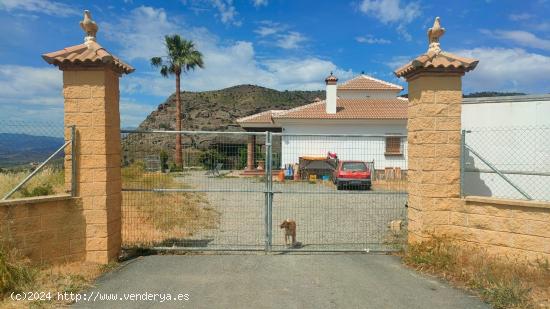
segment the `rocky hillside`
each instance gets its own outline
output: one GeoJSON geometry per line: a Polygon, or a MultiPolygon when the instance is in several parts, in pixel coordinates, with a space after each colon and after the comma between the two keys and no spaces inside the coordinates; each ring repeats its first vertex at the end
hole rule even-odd
{"type": "MultiPolygon", "coordinates": [[[[183,130],[227,131],[227,130],[235,131],[240,129],[236,122],[236,119],[256,113],[272,109],[287,109],[313,102],[316,97],[325,98],[324,91],[280,91],[253,85],[240,85],[220,90],[201,92],[181,92],[182,102],[189,104],[189,119],[183,119],[183,130]]],[[[175,94],[172,94],[166,101],[158,106],[157,110],[153,111],[140,125],[140,129],[156,130],[160,129],[175,130],[175,94]]]]}
{"type": "MultiPolygon", "coordinates": [[[[317,98],[325,98],[325,91],[280,91],[252,85],[240,85],[220,90],[200,92],[181,92],[182,102],[189,103],[189,117],[182,121],[183,130],[204,131],[245,131],[236,123],[236,119],[260,112],[272,109],[288,109],[313,102],[317,98]]],[[[171,156],[175,148],[175,139],[173,134],[164,133],[146,134],[138,134],[134,133],[126,135],[123,139],[124,159],[130,161],[151,156],[158,156],[161,151],[167,151],[171,156]]],[[[217,147],[219,151],[227,152],[226,155],[235,155],[246,143],[247,137],[243,135],[198,134],[190,135],[186,134],[181,137],[184,148],[184,156],[196,156],[193,150],[202,151],[213,144],[226,145],[217,147]]],[[[139,126],[139,130],[175,130],[175,94],[172,94],[166,101],[158,106],[139,126]]],[[[263,139],[259,138],[257,143],[262,143],[263,139]]]]}

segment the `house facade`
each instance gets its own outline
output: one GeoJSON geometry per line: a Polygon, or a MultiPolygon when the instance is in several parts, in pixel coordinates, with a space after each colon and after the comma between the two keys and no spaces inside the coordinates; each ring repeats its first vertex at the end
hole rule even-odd
{"type": "Polygon", "coordinates": [[[267,129],[281,131],[281,146],[280,163],[281,167],[298,163],[300,156],[324,156],[329,152],[336,153],[340,160],[373,161],[376,169],[396,168],[406,170],[407,143],[406,139],[407,111],[407,99],[398,97],[403,87],[362,74],[339,85],[336,76],[331,75],[326,78],[326,98],[302,106],[287,110],[272,110],[248,116],[237,120],[240,126],[250,131],[267,129]]]}

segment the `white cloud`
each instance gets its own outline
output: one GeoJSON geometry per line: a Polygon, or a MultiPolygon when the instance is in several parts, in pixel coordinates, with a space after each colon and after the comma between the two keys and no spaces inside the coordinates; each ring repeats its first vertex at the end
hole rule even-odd
{"type": "Polygon", "coordinates": [[[253,4],[255,7],[266,6],[267,6],[268,2],[268,0],[253,0],[253,4]]]}
{"type": "Polygon", "coordinates": [[[489,30],[482,30],[482,33],[485,34],[490,35],[496,38],[509,41],[525,47],[534,48],[550,51],[550,40],[537,37],[537,36],[532,33],[525,31],[515,30],[517,31],[511,31],[497,30],[493,31],[489,30]]]}
{"type": "Polygon", "coordinates": [[[533,15],[526,13],[520,13],[516,14],[511,14],[508,16],[510,20],[515,21],[522,21],[530,19],[534,16],[533,15]]]}
{"type": "Polygon", "coordinates": [[[399,0],[363,0],[359,6],[360,11],[379,20],[385,24],[397,24],[397,30],[399,34],[403,36],[406,40],[410,40],[411,38],[410,34],[406,31],[406,25],[410,23],[415,19],[421,15],[420,5],[416,2],[412,2],[402,5],[399,0]]]}
{"type": "Polygon", "coordinates": [[[467,73],[463,79],[466,92],[483,91],[512,91],[532,93],[548,93],[550,90],[548,83],[548,76],[550,76],[550,57],[534,53],[530,53],[522,49],[488,48],[477,48],[469,50],[458,50],[452,52],[458,55],[472,58],[479,59],[479,63],[474,71],[467,73]]]}
{"type": "Polygon", "coordinates": [[[236,20],[238,14],[233,4],[233,0],[211,0],[212,5],[217,9],[221,20],[225,24],[230,24],[238,26],[242,25],[240,21],[236,20]]]}
{"type": "Polygon", "coordinates": [[[57,68],[51,67],[42,68],[36,67],[16,65],[0,65],[0,106],[16,104],[34,105],[63,106],[63,99],[61,91],[62,87],[62,74],[57,68]]]}
{"type": "Polygon", "coordinates": [[[284,49],[295,49],[302,48],[304,43],[309,39],[301,33],[296,31],[286,31],[290,26],[270,21],[261,21],[261,26],[253,31],[258,35],[263,38],[269,38],[269,40],[262,41],[262,43],[271,44],[284,49]]]}
{"type": "MultiPolygon", "coordinates": [[[[305,59],[263,59],[259,61],[256,56],[253,44],[246,41],[224,42],[204,28],[195,28],[185,24],[180,20],[173,20],[168,17],[163,9],[158,9],[147,7],[139,7],[107,27],[109,31],[108,37],[116,44],[120,45],[120,53],[125,60],[142,59],[147,61],[154,56],[160,56],[164,54],[163,35],[171,33],[178,33],[185,37],[194,41],[198,49],[203,53],[205,65],[204,69],[199,69],[182,77],[182,89],[196,91],[218,89],[240,84],[256,84],[281,90],[290,89],[322,89],[324,79],[331,70],[342,73],[342,77],[351,76],[351,71],[340,70],[333,62],[312,56],[305,59]]],[[[123,94],[145,94],[166,97],[174,91],[174,79],[163,79],[157,71],[143,72],[137,72],[122,79],[121,90],[123,94]]],[[[291,40],[285,42],[290,46],[304,40],[291,40]]]]}
{"type": "Polygon", "coordinates": [[[136,127],[157,107],[151,105],[141,104],[136,102],[129,99],[122,98],[120,102],[121,123],[121,127],[125,128],[130,127],[136,127]]]}
{"type": "Polygon", "coordinates": [[[60,2],[45,0],[2,0],[0,3],[0,9],[8,11],[18,10],[36,13],[41,13],[49,15],[60,16],[78,15],[82,13],[75,8],[66,4],[60,2]]]}
{"type": "MultiPolygon", "coordinates": [[[[163,9],[156,9],[151,7],[141,6],[124,15],[114,23],[104,23],[103,26],[105,35],[107,39],[114,41],[121,45],[121,56],[127,60],[144,59],[148,61],[151,57],[159,56],[163,54],[165,50],[164,43],[164,36],[170,34],[174,33],[178,30],[174,23],[168,20],[166,13],[163,9]]],[[[180,34],[185,35],[185,33],[180,34]]]]}
{"type": "Polygon", "coordinates": [[[253,31],[257,34],[262,37],[273,35],[277,33],[280,33],[286,30],[289,26],[285,25],[267,20],[265,20],[260,22],[261,26],[255,30],[253,31]]]}
{"type": "Polygon", "coordinates": [[[371,35],[367,35],[365,36],[359,36],[355,38],[357,42],[361,43],[372,44],[390,44],[391,42],[391,41],[386,39],[380,38],[376,38],[371,35]]]}
{"type": "Polygon", "coordinates": [[[301,48],[303,43],[308,40],[307,39],[307,38],[299,32],[292,31],[284,34],[279,34],[275,43],[278,47],[285,49],[294,49],[301,48]]]}

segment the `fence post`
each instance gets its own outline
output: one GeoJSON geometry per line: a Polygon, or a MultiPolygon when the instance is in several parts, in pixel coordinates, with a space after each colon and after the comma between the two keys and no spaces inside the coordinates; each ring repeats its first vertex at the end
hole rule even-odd
{"type": "Polygon", "coordinates": [[[272,248],[272,213],[273,199],[272,166],[272,132],[266,131],[266,160],[265,167],[266,189],[266,225],[266,252],[270,252],[272,248]]]}
{"type": "Polygon", "coordinates": [[[445,31],[440,25],[440,21],[437,17],[433,26],[429,31],[429,46],[428,51],[394,72],[399,77],[404,77],[408,83],[408,167],[409,171],[408,200],[409,242],[421,241],[435,233],[437,229],[448,227],[451,215],[450,211],[460,205],[461,179],[461,118],[462,88],[461,77],[467,72],[474,69],[478,60],[461,57],[442,51],[439,40],[445,31]]]}
{"type": "Polygon", "coordinates": [[[96,42],[95,35],[98,28],[85,29],[85,43],[42,55],[43,59],[49,63],[59,67],[63,72],[64,117],[65,125],[70,127],[65,130],[66,139],[72,139],[71,162],[65,161],[66,170],[71,168],[71,194],[80,199],[86,226],[86,261],[98,263],[106,263],[117,258],[121,248],[121,203],[122,199],[121,184],[121,157],[119,95],[119,79],[121,75],[131,73],[134,69],[109,53],[96,42]]]}
{"type": "Polygon", "coordinates": [[[71,129],[71,181],[71,196],[76,197],[76,144],[76,126],[72,124],[71,129]]]}
{"type": "Polygon", "coordinates": [[[465,166],[465,155],[466,157],[465,147],[466,139],[465,141],[466,135],[466,130],[462,130],[461,133],[461,142],[460,159],[461,157],[460,164],[460,197],[464,197],[464,186],[465,166]]]}

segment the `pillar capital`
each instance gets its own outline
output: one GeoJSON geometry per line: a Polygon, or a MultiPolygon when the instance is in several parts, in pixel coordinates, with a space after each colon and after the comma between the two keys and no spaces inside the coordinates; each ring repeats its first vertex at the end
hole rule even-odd
{"type": "Polygon", "coordinates": [[[441,27],[439,17],[436,17],[433,27],[428,30],[428,40],[429,46],[427,51],[393,72],[398,77],[403,77],[408,81],[424,75],[455,75],[462,76],[467,72],[472,70],[478,65],[478,60],[459,56],[443,51],[441,48],[439,40],[446,30],[441,27]]]}

